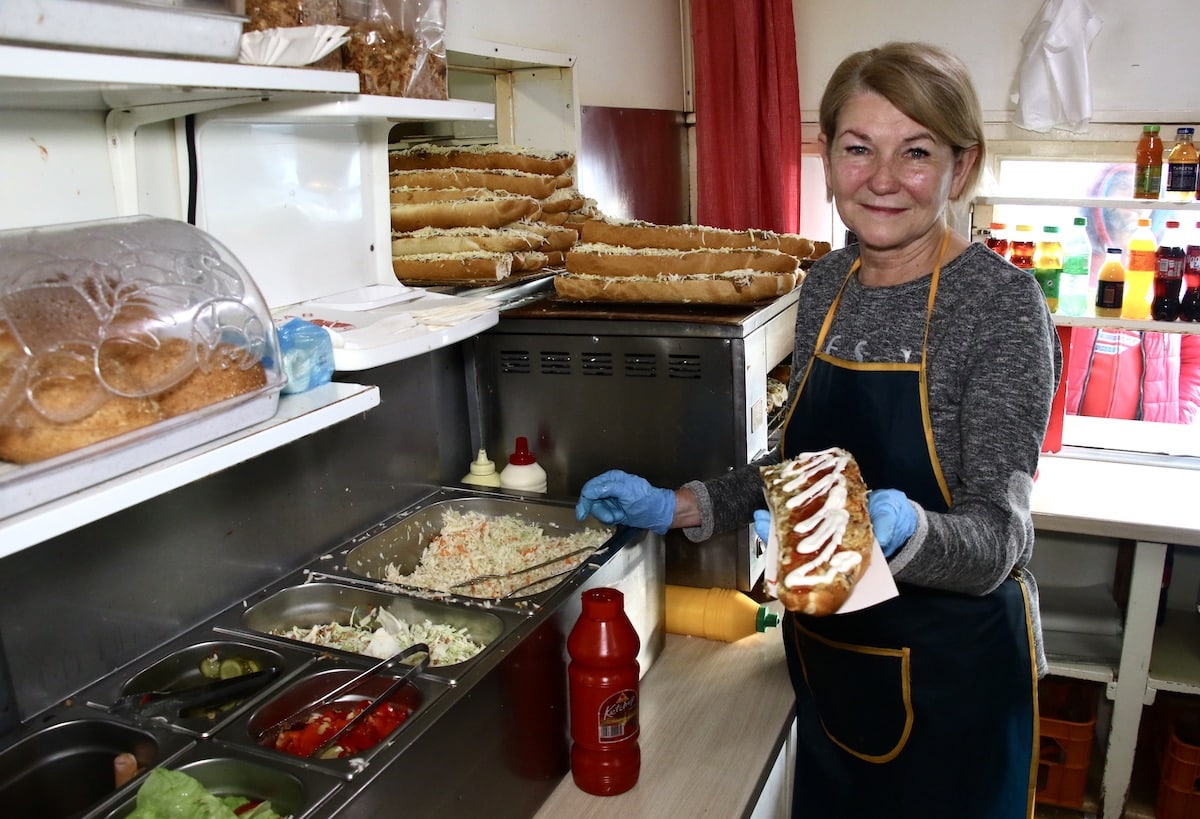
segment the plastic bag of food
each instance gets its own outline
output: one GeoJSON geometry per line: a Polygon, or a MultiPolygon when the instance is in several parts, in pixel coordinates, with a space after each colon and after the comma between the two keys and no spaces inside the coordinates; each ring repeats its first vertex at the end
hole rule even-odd
{"type": "Polygon", "coordinates": [[[342,49],[344,67],[360,75],[360,92],[366,94],[444,100],[448,98],[444,36],[446,0],[342,0],[342,24],[350,27],[350,40],[342,49]]]}

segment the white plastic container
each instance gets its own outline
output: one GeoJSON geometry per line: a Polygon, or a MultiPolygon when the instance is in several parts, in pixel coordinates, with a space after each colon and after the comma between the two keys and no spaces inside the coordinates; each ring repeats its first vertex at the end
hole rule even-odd
{"type": "Polygon", "coordinates": [[[485,449],[480,448],[477,457],[470,465],[469,473],[460,480],[465,484],[492,487],[501,487],[500,475],[495,468],[495,463],[489,458],[485,449]]]}
{"type": "Polygon", "coordinates": [[[545,471],[537,462],[534,453],[529,450],[527,437],[517,437],[515,451],[510,455],[508,465],[504,467],[499,476],[500,487],[508,489],[541,493],[547,493],[547,477],[545,471]]]}

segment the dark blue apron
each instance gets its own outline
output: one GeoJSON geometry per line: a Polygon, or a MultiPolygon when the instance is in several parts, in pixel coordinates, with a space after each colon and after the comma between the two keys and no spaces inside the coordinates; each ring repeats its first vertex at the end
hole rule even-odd
{"type": "MultiPolygon", "coordinates": [[[[1032,817],[1036,782],[1036,668],[1025,584],[1013,577],[987,596],[977,597],[900,584],[898,598],[865,610],[821,618],[787,613],[783,633],[789,671],[796,691],[798,740],[792,816],[796,819],[1012,819],[1032,817]]],[[[783,440],[786,457],[839,445],[855,455],[868,487],[900,489],[930,512],[947,512],[951,497],[936,456],[928,413],[924,347],[918,364],[871,364],[835,359],[821,351],[841,297],[840,291],[824,320],[807,374],[788,417],[783,440]]],[[[927,308],[926,337],[940,274],[940,262],[933,272],[927,308]]]]}

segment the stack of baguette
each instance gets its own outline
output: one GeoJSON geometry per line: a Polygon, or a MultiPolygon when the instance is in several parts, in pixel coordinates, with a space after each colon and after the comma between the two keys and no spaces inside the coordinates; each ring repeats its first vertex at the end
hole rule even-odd
{"type": "Polygon", "coordinates": [[[575,156],[568,152],[549,152],[504,145],[439,146],[423,144],[389,150],[389,168],[393,271],[401,282],[413,285],[494,283],[518,274],[532,273],[563,262],[565,252],[578,241],[577,221],[585,215],[590,204],[576,189],[572,172],[575,156]]]}
{"type": "Polygon", "coordinates": [[[803,279],[802,261],[817,258],[830,249],[828,243],[814,242],[799,235],[760,230],[729,230],[697,225],[660,225],[642,221],[599,217],[581,223],[580,243],[565,255],[565,272],[555,276],[554,285],[559,297],[570,300],[675,303],[742,304],[771,300],[792,291],[803,279]]]}

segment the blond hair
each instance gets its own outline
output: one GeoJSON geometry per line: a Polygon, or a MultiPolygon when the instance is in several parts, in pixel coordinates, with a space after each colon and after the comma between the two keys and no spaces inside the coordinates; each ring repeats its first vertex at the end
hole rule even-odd
{"type": "Polygon", "coordinates": [[[983,131],[982,113],[974,86],[963,62],[951,53],[931,44],[915,42],[890,42],[879,47],[854,53],[844,59],[830,77],[820,103],[819,126],[829,145],[835,140],[840,112],[849,98],[863,91],[871,91],[883,97],[908,117],[929,130],[953,149],[956,155],[973,146],[978,146],[979,154],[963,189],[963,195],[969,195],[977,183],[983,168],[986,148],[983,131]]]}

